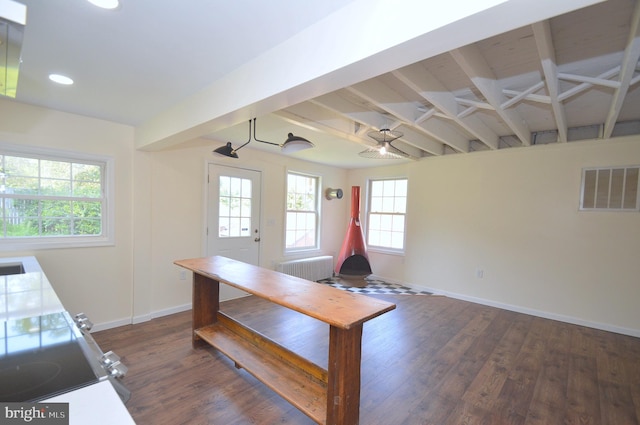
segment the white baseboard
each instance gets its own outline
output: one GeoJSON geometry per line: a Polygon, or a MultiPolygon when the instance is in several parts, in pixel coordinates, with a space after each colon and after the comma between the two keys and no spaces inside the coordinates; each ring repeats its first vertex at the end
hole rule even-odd
{"type": "Polygon", "coordinates": [[[115,321],[98,324],[93,327],[92,331],[100,331],[118,327],[131,324],[137,324],[149,321],[156,318],[181,312],[192,309],[192,304],[188,303],[170,308],[157,311],[143,315],[135,316],[130,319],[123,319],[115,321]]]}
{"type": "Polygon", "coordinates": [[[379,276],[374,274],[370,274],[372,275],[367,276],[367,279],[380,280],[384,282],[385,282],[398,285],[403,285],[408,286],[413,288],[414,286],[413,285],[409,285],[404,282],[400,281],[390,278],[379,276]]]}
{"type": "Polygon", "coordinates": [[[173,314],[178,313],[192,309],[192,305],[191,303],[187,303],[182,305],[173,307],[171,308],[158,311],[151,313],[151,319],[173,314]]]}
{"type": "MultiPolygon", "coordinates": [[[[635,329],[622,327],[610,324],[595,322],[578,318],[540,310],[533,309],[521,306],[506,304],[487,299],[469,296],[462,294],[439,290],[435,288],[431,288],[405,282],[400,284],[410,287],[413,289],[430,292],[436,295],[440,295],[452,298],[507,310],[539,317],[592,328],[616,333],[636,337],[640,337],[640,329],[635,329]]],[[[381,279],[387,281],[386,279],[381,279]]]]}
{"type": "Polygon", "coordinates": [[[125,318],[127,319],[119,319],[119,320],[102,323],[96,324],[92,327],[91,332],[98,332],[100,331],[118,327],[128,325],[132,323],[130,318],[125,318]]]}
{"type": "Polygon", "coordinates": [[[152,315],[150,314],[145,314],[147,315],[134,316],[132,319],[132,324],[137,324],[142,323],[148,321],[152,319],[152,315]]]}
{"type": "MultiPolygon", "coordinates": [[[[425,291],[433,293],[435,295],[442,295],[452,298],[498,308],[539,317],[592,328],[621,334],[640,338],[640,329],[634,329],[621,327],[609,324],[590,321],[578,318],[530,308],[502,303],[487,299],[469,296],[462,294],[450,292],[411,283],[396,281],[395,280],[375,275],[370,275],[371,278],[376,279],[395,284],[407,286],[418,291],[425,291]]],[[[154,312],[146,315],[136,316],[131,319],[121,319],[116,321],[94,325],[93,331],[100,331],[125,325],[141,323],[156,318],[185,311],[192,308],[191,303],[186,304],[154,312]]]]}

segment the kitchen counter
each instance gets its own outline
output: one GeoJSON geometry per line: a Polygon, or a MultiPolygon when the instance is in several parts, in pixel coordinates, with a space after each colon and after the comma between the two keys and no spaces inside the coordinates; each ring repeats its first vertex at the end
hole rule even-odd
{"type": "Polygon", "coordinates": [[[43,272],[35,257],[15,257],[11,258],[0,258],[0,270],[4,269],[6,274],[19,269],[21,273],[0,275],[0,319],[4,321],[44,315],[64,311],[64,307],[46,276],[43,272]]]}
{"type": "Polygon", "coordinates": [[[0,329],[0,401],[23,402],[34,401],[69,402],[70,424],[134,424],[132,419],[113,385],[122,386],[117,382],[112,383],[100,364],[96,352],[89,349],[89,344],[85,338],[92,339],[90,335],[82,333],[64,307],[35,257],[0,258],[0,318],[2,322],[0,329]]]}

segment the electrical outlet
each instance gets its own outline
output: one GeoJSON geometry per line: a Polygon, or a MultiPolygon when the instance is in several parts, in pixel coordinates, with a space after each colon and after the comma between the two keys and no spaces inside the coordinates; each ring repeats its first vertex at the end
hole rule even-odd
{"type": "Polygon", "coordinates": [[[187,278],[187,270],[182,269],[180,270],[179,271],[179,278],[181,281],[185,281],[187,278]]]}
{"type": "Polygon", "coordinates": [[[478,279],[482,279],[484,276],[484,270],[480,268],[479,267],[476,271],[476,276],[478,279]]]}

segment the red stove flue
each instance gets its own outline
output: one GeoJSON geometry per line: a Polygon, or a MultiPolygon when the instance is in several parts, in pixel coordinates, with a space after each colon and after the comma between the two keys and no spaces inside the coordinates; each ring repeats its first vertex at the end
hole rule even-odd
{"type": "Polygon", "coordinates": [[[371,274],[372,272],[370,265],[360,220],[360,186],[352,186],[351,207],[351,215],[346,235],[341,248],[335,268],[336,274],[345,279],[361,279],[371,274]]]}

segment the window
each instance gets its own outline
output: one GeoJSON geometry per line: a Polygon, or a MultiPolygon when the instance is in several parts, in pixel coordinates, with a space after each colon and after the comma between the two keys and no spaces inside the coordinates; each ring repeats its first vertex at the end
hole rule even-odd
{"type": "Polygon", "coordinates": [[[318,193],[319,181],[318,177],[288,172],[287,177],[286,228],[285,247],[287,251],[318,249],[318,234],[319,212],[318,193]]]}
{"type": "Polygon", "coordinates": [[[623,167],[591,168],[583,169],[582,186],[580,209],[585,210],[632,211],[637,211],[640,209],[639,204],[640,199],[638,195],[640,167],[636,166],[632,167],[623,167]]]}
{"type": "Polygon", "coordinates": [[[112,163],[109,159],[58,152],[46,149],[0,146],[0,249],[46,248],[105,245],[113,243],[113,231],[111,207],[107,201],[107,175],[111,173],[112,163]]]}
{"type": "Polygon", "coordinates": [[[407,179],[370,180],[368,222],[368,246],[400,251],[404,250],[405,223],[407,195],[407,179]]]}

